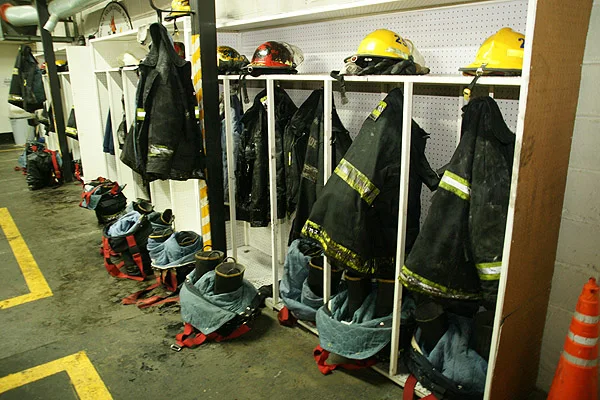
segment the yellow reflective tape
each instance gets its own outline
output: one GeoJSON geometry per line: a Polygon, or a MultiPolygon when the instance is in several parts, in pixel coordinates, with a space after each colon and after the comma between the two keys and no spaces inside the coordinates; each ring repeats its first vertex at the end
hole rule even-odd
{"type": "Polygon", "coordinates": [[[445,172],[441,179],[439,186],[440,187],[455,194],[456,195],[461,198],[468,201],[470,198],[470,185],[468,181],[453,173],[449,171],[445,171],[445,172]]]}
{"type": "Polygon", "coordinates": [[[203,180],[199,182],[201,212],[206,214],[206,218],[201,218],[201,228],[204,244],[208,245],[212,244],[211,235],[210,216],[210,212],[208,198],[208,192],[206,182],[203,180]]]}
{"type": "Polygon", "coordinates": [[[86,400],[112,400],[112,397],[98,373],[84,351],[83,351],[40,365],[0,378],[0,394],[59,373],[63,371],[67,373],[75,390],[79,399],[86,400]]]}
{"type": "Polygon", "coordinates": [[[17,68],[13,68],[13,75],[19,75],[19,69],[17,68]]]}
{"type": "Polygon", "coordinates": [[[444,173],[444,176],[447,176],[467,187],[470,188],[471,186],[469,181],[452,172],[448,170],[447,169],[444,173]]]}
{"type": "Polygon", "coordinates": [[[484,280],[488,281],[495,280],[499,280],[500,278],[502,261],[497,262],[483,263],[476,264],[477,271],[479,275],[480,280],[484,280]]]}
{"type": "Polygon", "coordinates": [[[78,132],[76,128],[70,127],[66,127],[65,130],[68,133],[75,135],[77,135],[78,132]]]}
{"type": "Polygon", "coordinates": [[[302,230],[302,234],[319,242],[323,248],[327,256],[335,259],[357,271],[363,273],[372,273],[374,272],[370,266],[356,253],[331,239],[331,238],[323,228],[312,221],[307,220],[302,230]]]}
{"type": "Polygon", "coordinates": [[[0,208],[0,226],[10,246],[16,260],[18,264],[30,293],[0,301],[0,309],[4,309],[23,304],[29,302],[53,296],[53,294],[48,284],[40,270],[27,245],[21,235],[7,208],[0,208]]]}
{"type": "Polygon", "coordinates": [[[458,290],[452,289],[427,279],[411,271],[404,265],[402,268],[401,273],[398,279],[400,280],[403,285],[411,290],[426,294],[438,296],[446,298],[463,299],[479,299],[479,294],[464,292],[458,290]]]}
{"type": "Polygon", "coordinates": [[[195,63],[200,62],[200,50],[199,48],[193,52],[192,57],[192,63],[195,63]]]}
{"type": "Polygon", "coordinates": [[[201,208],[201,217],[204,218],[208,217],[209,213],[208,207],[203,207],[205,208],[201,208]]]}
{"type": "Polygon", "coordinates": [[[201,70],[199,68],[194,74],[193,80],[194,84],[196,84],[200,82],[202,78],[201,70]]]}
{"type": "Polygon", "coordinates": [[[136,119],[140,121],[145,119],[146,113],[144,109],[142,108],[137,108],[136,111],[136,119]]]}
{"type": "Polygon", "coordinates": [[[371,205],[372,203],[380,192],[380,191],[368,178],[368,177],[361,172],[349,162],[345,159],[342,159],[336,168],[334,172],[337,175],[349,185],[358,192],[361,197],[367,204],[371,205]]]}

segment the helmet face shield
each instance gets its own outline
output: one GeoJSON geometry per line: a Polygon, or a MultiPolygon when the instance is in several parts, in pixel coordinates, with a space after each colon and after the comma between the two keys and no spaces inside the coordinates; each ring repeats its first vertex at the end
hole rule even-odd
{"type": "Polygon", "coordinates": [[[294,68],[300,65],[304,60],[304,56],[302,50],[298,47],[285,42],[282,42],[283,45],[287,47],[290,51],[292,55],[293,59],[294,68]]]}

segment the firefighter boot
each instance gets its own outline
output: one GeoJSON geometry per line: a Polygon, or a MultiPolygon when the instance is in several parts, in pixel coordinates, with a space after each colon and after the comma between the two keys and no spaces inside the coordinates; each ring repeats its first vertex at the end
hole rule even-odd
{"type": "Polygon", "coordinates": [[[350,320],[354,314],[360,307],[370,292],[371,288],[371,281],[369,277],[362,277],[357,275],[353,275],[347,271],[346,272],[345,277],[348,290],[348,316],[350,320]]]}
{"type": "MultiPolygon", "coordinates": [[[[324,260],[323,256],[318,256],[310,259],[309,264],[309,273],[307,278],[307,282],[312,292],[319,297],[323,297],[323,271],[324,260]]],[[[336,267],[332,264],[331,269],[331,295],[337,294],[343,270],[336,267]]]]}
{"type": "Polygon", "coordinates": [[[447,317],[442,306],[430,300],[417,305],[415,312],[415,319],[419,328],[421,328],[421,338],[424,344],[424,346],[428,351],[432,350],[447,330],[448,328],[448,324],[447,317]]]}
{"type": "Polygon", "coordinates": [[[232,257],[227,257],[224,261],[215,268],[214,294],[220,294],[233,292],[240,288],[243,282],[243,277],[245,269],[243,265],[237,263],[236,259],[232,257]]]}
{"type": "Polygon", "coordinates": [[[203,250],[195,253],[195,272],[194,277],[196,281],[202,277],[206,272],[214,270],[217,266],[223,262],[224,256],[224,252],[216,250],[212,250],[212,246],[206,245],[203,250]],[[208,250],[204,250],[208,247],[208,250]]]}
{"type": "Polygon", "coordinates": [[[394,301],[395,282],[392,275],[389,279],[377,278],[377,294],[375,310],[375,317],[378,318],[383,317],[389,315],[393,311],[394,301]]]}

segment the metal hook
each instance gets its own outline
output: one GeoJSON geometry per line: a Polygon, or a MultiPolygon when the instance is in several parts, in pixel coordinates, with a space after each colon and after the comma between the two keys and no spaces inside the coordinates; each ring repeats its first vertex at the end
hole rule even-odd
{"type": "Polygon", "coordinates": [[[464,100],[467,102],[471,99],[470,98],[472,90],[475,86],[477,81],[483,74],[485,68],[487,64],[483,64],[476,70],[474,79],[471,82],[463,91],[464,100]]]}

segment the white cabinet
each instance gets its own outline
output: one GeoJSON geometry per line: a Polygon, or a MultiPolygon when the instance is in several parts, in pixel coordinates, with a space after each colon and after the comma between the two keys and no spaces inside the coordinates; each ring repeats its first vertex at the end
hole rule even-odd
{"type": "MultiPolygon", "coordinates": [[[[80,125],[83,164],[86,178],[92,179],[98,176],[105,176],[125,186],[124,193],[130,201],[139,198],[151,199],[157,211],[171,208],[176,216],[175,225],[176,230],[190,230],[203,233],[205,242],[210,239],[209,220],[202,222],[202,208],[201,204],[206,196],[206,186],[204,181],[196,180],[180,181],[154,181],[148,184],[149,192],[141,177],[120,161],[120,152],[117,131],[125,114],[125,128],[129,131],[133,128],[135,120],[136,90],[139,78],[137,67],[119,66],[121,56],[126,52],[141,60],[148,52],[148,48],[137,42],[138,29],[109,36],[91,40],[90,45],[82,48],[69,49],[72,73],[77,84],[74,88],[75,103],[81,110],[80,125]],[[109,110],[110,110],[113,140],[115,144],[115,156],[102,152],[102,145],[109,110]]],[[[188,17],[177,21],[186,46],[186,59],[190,59],[191,22],[188,17]]],[[[173,27],[172,23],[167,26],[172,31],[173,27]]]]}

